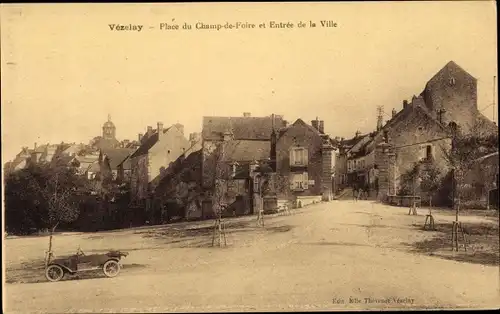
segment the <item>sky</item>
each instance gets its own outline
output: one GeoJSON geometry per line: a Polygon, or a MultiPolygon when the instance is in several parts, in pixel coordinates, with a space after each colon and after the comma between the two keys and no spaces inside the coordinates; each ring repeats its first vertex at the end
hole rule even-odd
{"type": "MultiPolygon", "coordinates": [[[[160,121],[166,126],[176,123],[184,124],[186,134],[201,131],[202,116],[238,116],[248,111],[254,116],[282,115],[291,123],[300,118],[309,123],[317,117],[325,122],[325,131],[333,136],[352,137],[356,131],[369,132],[376,128],[376,107],[383,106],[388,118],[393,108],[401,109],[403,100],[419,94],[428,80],[451,59],[478,79],[478,109],[491,105],[496,91],[493,79],[497,72],[496,47],[496,8],[494,2],[446,2],[298,3],[118,4],[39,4],[1,6],[1,70],[2,162],[13,159],[23,146],[33,147],[34,143],[87,142],[100,134],[109,113],[117,129],[117,139],[134,139],[150,125],[154,127],[160,121]],[[234,23],[239,21],[256,24],[256,29],[220,30],[159,30],[159,24],[234,23]],[[297,28],[297,22],[330,20],[337,23],[337,28],[297,28]],[[108,24],[145,25],[141,31],[111,31],[108,24]],[[270,21],[295,23],[293,29],[270,29],[270,21]],[[258,23],[266,23],[267,28],[259,29],[258,23]]],[[[496,106],[491,106],[482,113],[498,122],[496,106]]]]}

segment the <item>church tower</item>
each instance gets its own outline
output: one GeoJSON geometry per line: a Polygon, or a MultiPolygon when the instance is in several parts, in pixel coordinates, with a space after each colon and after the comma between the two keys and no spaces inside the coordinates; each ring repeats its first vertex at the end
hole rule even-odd
{"type": "Polygon", "coordinates": [[[111,122],[111,117],[108,113],[108,121],[104,123],[103,128],[102,126],[103,132],[102,137],[105,139],[109,139],[116,140],[116,129],[115,125],[111,122]]]}

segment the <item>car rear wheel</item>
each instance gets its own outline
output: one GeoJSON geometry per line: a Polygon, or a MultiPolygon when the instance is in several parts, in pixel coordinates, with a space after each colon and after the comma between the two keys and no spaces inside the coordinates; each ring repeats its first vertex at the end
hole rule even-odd
{"type": "Polygon", "coordinates": [[[108,260],[103,266],[103,271],[106,277],[113,277],[117,276],[120,271],[120,266],[118,262],[114,260],[108,260]]]}
{"type": "Polygon", "coordinates": [[[45,274],[48,281],[55,282],[60,281],[64,276],[64,271],[61,266],[55,265],[49,265],[46,269],[45,274]]]}

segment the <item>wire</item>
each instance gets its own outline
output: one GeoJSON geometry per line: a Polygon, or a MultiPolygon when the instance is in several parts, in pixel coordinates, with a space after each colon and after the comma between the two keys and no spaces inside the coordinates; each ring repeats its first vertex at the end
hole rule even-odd
{"type": "Polygon", "coordinates": [[[496,104],[494,103],[493,103],[489,105],[478,111],[481,113],[485,110],[494,105],[496,104]]]}

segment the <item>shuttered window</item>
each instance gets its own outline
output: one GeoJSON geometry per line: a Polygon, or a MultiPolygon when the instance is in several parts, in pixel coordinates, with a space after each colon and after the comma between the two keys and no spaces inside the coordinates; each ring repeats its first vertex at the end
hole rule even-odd
{"type": "Polygon", "coordinates": [[[308,150],[302,147],[295,147],[290,150],[290,165],[293,166],[307,166],[308,164],[308,150]]]}
{"type": "Polygon", "coordinates": [[[308,189],[309,181],[308,174],[309,173],[306,172],[302,173],[295,173],[291,174],[290,183],[290,189],[293,190],[304,190],[308,189]]]}

